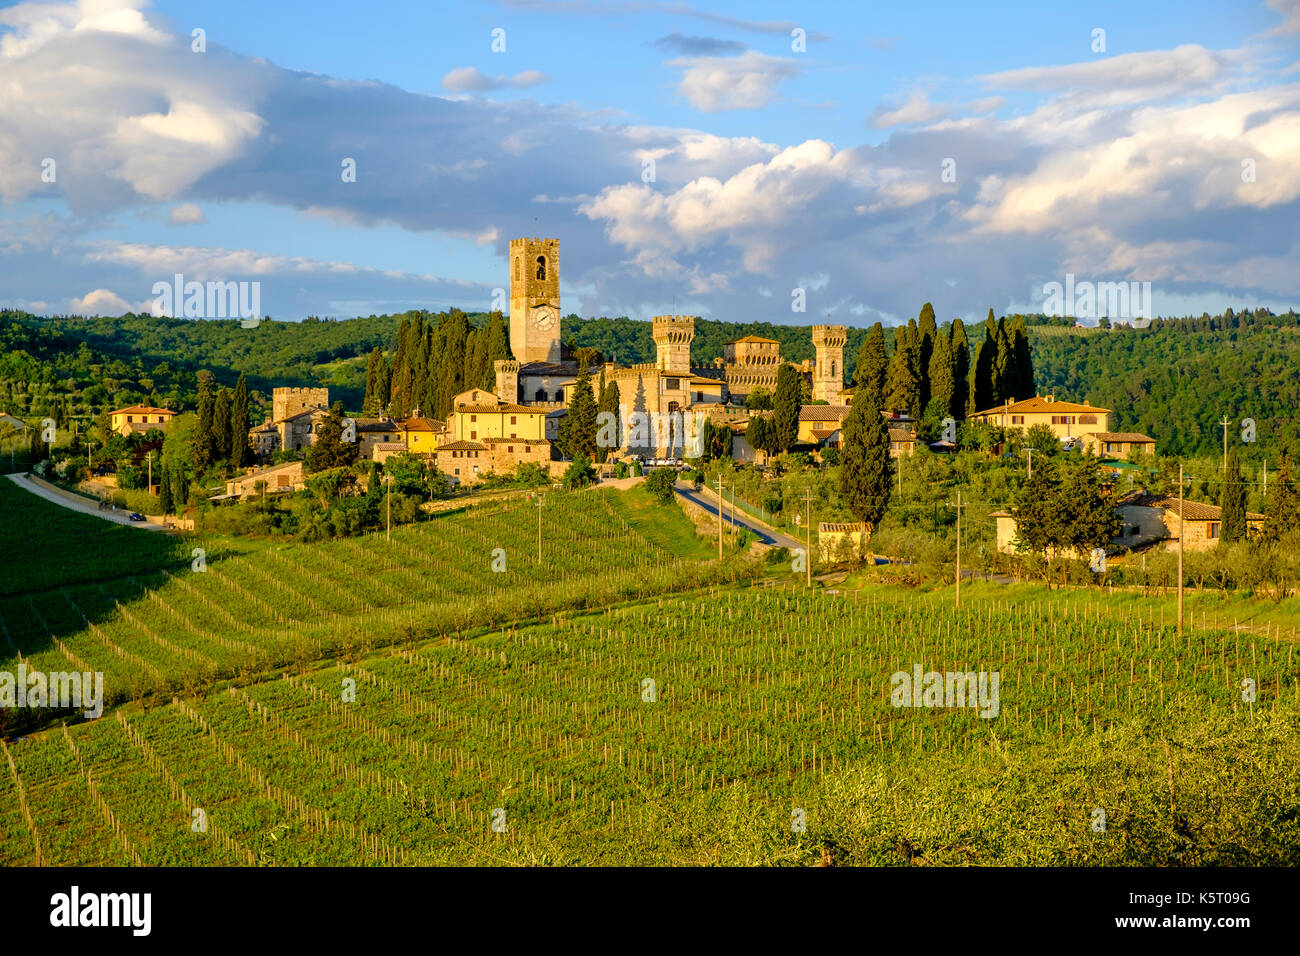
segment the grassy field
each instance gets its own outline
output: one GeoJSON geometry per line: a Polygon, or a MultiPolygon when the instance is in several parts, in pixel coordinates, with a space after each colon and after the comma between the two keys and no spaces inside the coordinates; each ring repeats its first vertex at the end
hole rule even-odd
{"type": "Polygon", "coordinates": [[[964,588],[964,608],[954,611],[950,594],[849,581],[832,590],[737,583],[742,564],[714,565],[682,514],[638,494],[588,492],[547,498],[542,583],[537,579],[535,506],[475,509],[383,536],[265,550],[216,562],[208,571],[137,574],[0,601],[6,629],[33,669],[66,669],[71,656],[94,664],[128,689],[106,715],[6,741],[0,785],[0,862],[109,865],[723,864],[950,865],[967,864],[1300,864],[1300,688],[1290,636],[1189,626],[1180,641],[1158,608],[1090,593],[982,585],[964,588]],[[922,670],[998,673],[997,716],[966,707],[894,707],[892,675],[922,670]],[[506,570],[490,570],[495,547],[505,549],[506,570]]]}

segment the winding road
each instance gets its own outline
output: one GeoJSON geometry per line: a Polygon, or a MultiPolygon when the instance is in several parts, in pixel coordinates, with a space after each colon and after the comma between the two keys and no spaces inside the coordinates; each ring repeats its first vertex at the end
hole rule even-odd
{"type": "Polygon", "coordinates": [[[57,487],[37,477],[17,471],[6,476],[21,488],[60,506],[109,521],[138,529],[161,531],[167,530],[162,524],[150,519],[143,522],[133,522],[129,520],[127,511],[100,510],[96,504],[85,498],[57,487]]]}

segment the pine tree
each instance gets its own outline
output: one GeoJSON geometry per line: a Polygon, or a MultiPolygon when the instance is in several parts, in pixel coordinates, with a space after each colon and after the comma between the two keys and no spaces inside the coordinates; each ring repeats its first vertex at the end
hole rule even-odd
{"type": "Polygon", "coordinates": [[[886,403],[886,388],[888,379],[889,359],[886,349],[882,323],[876,322],[870,330],[858,352],[854,376],[855,393],[860,393],[864,391],[870,392],[876,404],[882,408],[886,403]]]}
{"type": "Polygon", "coordinates": [[[1247,532],[1246,509],[1246,489],[1242,477],[1236,449],[1232,448],[1228,453],[1226,474],[1220,500],[1221,515],[1220,544],[1226,545],[1245,538],[1247,532]]]}
{"type": "Polygon", "coordinates": [[[1281,458],[1279,470],[1275,478],[1274,491],[1269,504],[1263,530],[1266,538],[1277,541],[1300,529],[1300,494],[1295,487],[1292,473],[1293,462],[1289,454],[1284,453],[1281,458]]]}
{"type": "Polygon", "coordinates": [[[249,444],[250,404],[249,393],[245,374],[241,372],[235,388],[230,411],[231,420],[230,443],[231,452],[230,457],[231,464],[237,468],[250,464],[254,455],[249,444]]]}
{"type": "Polygon", "coordinates": [[[969,344],[964,324],[958,317],[953,323],[950,332],[950,355],[952,363],[952,374],[954,389],[950,410],[953,417],[959,421],[966,417],[971,396],[970,381],[970,363],[969,344]]]}
{"type": "Polygon", "coordinates": [[[949,414],[954,402],[955,390],[954,370],[950,343],[947,335],[937,331],[934,338],[934,346],[929,365],[930,401],[938,401],[943,407],[945,414],[949,414]]]}
{"type": "Polygon", "coordinates": [[[359,453],[359,443],[355,441],[343,441],[343,434],[345,414],[341,401],[336,401],[329,412],[320,422],[317,428],[316,439],[307,451],[304,470],[309,474],[333,468],[355,464],[359,453]]]}
{"type": "Polygon", "coordinates": [[[889,435],[880,406],[872,400],[869,393],[856,393],[850,411],[843,424],[840,460],[840,482],[843,498],[850,512],[870,529],[874,529],[884,515],[892,487],[893,465],[889,455],[889,435]]]}
{"type": "Polygon", "coordinates": [[[216,445],[213,432],[215,399],[213,393],[213,381],[210,373],[203,371],[198,374],[198,404],[197,421],[193,435],[193,458],[196,469],[201,472],[207,469],[216,459],[216,445]]]}
{"type": "Polygon", "coordinates": [[[778,372],[776,389],[773,399],[773,425],[775,429],[775,444],[780,452],[788,452],[798,441],[798,426],[800,407],[800,377],[796,369],[788,364],[783,364],[778,372]]]}

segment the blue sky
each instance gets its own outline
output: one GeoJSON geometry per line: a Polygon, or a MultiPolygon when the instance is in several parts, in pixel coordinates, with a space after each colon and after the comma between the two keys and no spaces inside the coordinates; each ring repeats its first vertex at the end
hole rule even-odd
{"type": "Polygon", "coordinates": [[[465,3],[266,3],[85,0],[80,3],[20,3],[0,15],[0,305],[89,314],[148,308],[153,284],[182,270],[189,279],[260,282],[264,310],[281,319],[447,307],[485,309],[504,278],[507,240],[528,233],[561,238],[564,311],[643,318],[665,311],[783,323],[904,321],[931,299],[942,319],[1037,307],[1044,283],[1063,280],[1152,282],[1157,313],[1300,305],[1296,219],[1300,204],[1300,2],[830,4],[548,0],[465,3]],[[340,163],[355,158],[357,182],[342,182],[340,163]],[[807,312],[791,311],[793,290],[805,290],[807,312]],[[192,29],[206,31],[206,50],[192,51],[192,29]],[[55,182],[40,179],[45,160],[55,160],[55,182]]]}

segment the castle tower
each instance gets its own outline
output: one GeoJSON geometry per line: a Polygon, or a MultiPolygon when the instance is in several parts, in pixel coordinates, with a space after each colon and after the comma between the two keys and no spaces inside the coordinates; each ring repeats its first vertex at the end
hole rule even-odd
{"type": "Polygon", "coordinates": [[[494,362],[495,374],[495,393],[502,401],[513,404],[518,402],[519,398],[518,389],[520,362],[510,359],[502,359],[494,362]]]}
{"type": "Polygon", "coordinates": [[[694,336],[694,316],[663,315],[654,317],[652,323],[653,337],[656,347],[656,364],[660,370],[686,376],[690,376],[690,346],[694,336]]]}
{"type": "Polygon", "coordinates": [[[510,340],[512,356],[520,363],[542,362],[559,363],[561,358],[560,341],[559,240],[554,238],[519,238],[509,242],[510,268],[510,340]]]}
{"type": "Polygon", "coordinates": [[[816,350],[816,358],[812,380],[812,399],[824,400],[833,405],[843,404],[843,350],[847,340],[846,327],[841,325],[814,325],[812,329],[812,340],[816,350]]]}
{"type": "Polygon", "coordinates": [[[301,412],[318,408],[329,408],[328,388],[276,387],[272,393],[274,421],[282,421],[301,412]]]}

